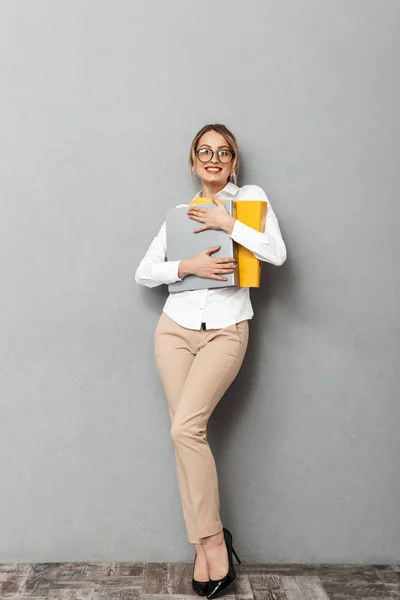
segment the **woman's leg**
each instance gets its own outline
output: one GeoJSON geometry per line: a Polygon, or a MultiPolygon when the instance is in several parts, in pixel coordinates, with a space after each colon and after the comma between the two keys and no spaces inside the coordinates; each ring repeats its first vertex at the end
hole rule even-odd
{"type": "Polygon", "coordinates": [[[222,531],[222,524],[219,513],[219,496],[217,472],[214,458],[207,440],[206,428],[210,415],[238,373],[243,361],[247,349],[249,329],[247,320],[225,328],[198,331],[196,353],[186,377],[172,421],[171,434],[179,459],[185,473],[188,492],[190,497],[196,535],[201,538],[213,535],[222,531]]]}
{"type": "MultiPolygon", "coordinates": [[[[193,351],[196,346],[196,331],[184,328],[171,319],[166,313],[162,312],[154,334],[154,352],[156,365],[163,387],[166,396],[171,424],[178,406],[182,390],[195,356],[193,351]]],[[[179,455],[175,448],[175,458],[177,479],[188,541],[194,544],[201,544],[202,542],[196,533],[196,527],[186,475],[179,455]]]]}
{"type": "MultiPolygon", "coordinates": [[[[184,435],[185,423],[195,425],[196,415],[190,416],[190,410],[177,410],[181,404],[186,405],[192,396],[195,400],[191,408],[200,407],[200,416],[198,432],[202,437],[201,443],[207,442],[205,429],[208,418],[225,391],[236,376],[242,363],[248,343],[248,321],[243,321],[227,328],[205,331],[182,328],[163,312],[155,332],[155,355],[157,366],[167,397],[171,421],[171,433],[174,440],[179,489],[181,496],[188,541],[194,543],[197,554],[203,540],[196,532],[196,516],[193,506],[192,493],[187,475],[188,462],[183,460],[183,456],[193,456],[193,452],[179,452],[184,435]],[[179,421],[175,419],[177,413],[183,426],[180,430],[179,421]]],[[[225,544],[219,551],[214,544],[222,541],[222,524],[218,517],[211,525],[211,532],[217,529],[217,533],[204,536],[204,529],[200,530],[209,548],[207,555],[211,556],[213,544],[219,555],[212,559],[212,570],[209,575],[213,578],[219,577],[215,569],[225,569],[227,558],[225,544]]],[[[218,516],[219,510],[218,481],[211,451],[205,468],[209,473],[211,460],[211,480],[214,484],[203,487],[209,503],[213,501],[212,514],[218,516]]],[[[189,480],[196,476],[196,465],[194,469],[189,468],[189,480]]],[[[203,553],[200,560],[196,560],[196,566],[202,569],[203,553]]],[[[197,496],[197,508],[202,505],[197,496]]],[[[206,529],[210,531],[209,520],[206,529]]]]}

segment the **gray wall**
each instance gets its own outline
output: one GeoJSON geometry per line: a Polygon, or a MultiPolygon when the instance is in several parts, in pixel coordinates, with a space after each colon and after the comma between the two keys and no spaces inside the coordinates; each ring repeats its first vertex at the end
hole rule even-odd
{"type": "Polygon", "coordinates": [[[399,164],[399,3],[395,0],[309,0],[236,2],[155,2],[105,1],[2,0],[0,7],[0,37],[2,41],[1,110],[1,426],[0,561],[128,560],[192,560],[193,550],[186,540],[177,486],[167,408],[153,360],[153,332],[167,294],[166,286],[150,290],[134,283],[134,271],[163,221],[165,208],[189,201],[199,185],[188,176],[187,155],[192,137],[204,123],[222,121],[238,135],[244,166],[239,183],[260,184],[271,198],[289,254],[282,268],[264,263],[261,290],[251,290],[255,316],[251,323],[249,348],[242,370],[209,421],[209,437],[219,469],[222,519],[236,537],[236,549],[244,562],[395,562],[400,557],[399,480],[399,164]]]}

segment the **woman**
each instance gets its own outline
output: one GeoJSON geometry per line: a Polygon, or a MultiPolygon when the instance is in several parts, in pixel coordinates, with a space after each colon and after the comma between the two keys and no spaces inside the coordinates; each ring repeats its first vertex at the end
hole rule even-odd
{"type": "MultiPolygon", "coordinates": [[[[209,417],[238,373],[247,349],[249,333],[248,321],[254,316],[248,287],[231,286],[170,293],[167,299],[154,333],[154,347],[156,366],[166,395],[171,423],[170,433],[174,445],[177,477],[188,542],[194,544],[195,556],[192,586],[197,594],[213,598],[231,583],[236,575],[232,562],[232,551],[240,562],[232,546],[232,535],[222,524],[219,512],[219,495],[216,465],[208,443],[206,430],[209,417]]],[[[213,124],[202,127],[192,142],[189,161],[191,169],[201,181],[202,188],[196,196],[211,197],[214,203],[209,209],[188,205],[188,217],[195,221],[195,232],[211,229],[222,229],[235,241],[249,249],[258,259],[279,266],[286,260],[286,250],[277,219],[264,191],[257,185],[236,186],[236,180],[239,169],[239,153],[235,137],[223,124],[213,124]],[[265,232],[259,232],[232,217],[219,199],[268,200],[265,232]]],[[[195,257],[184,257],[178,261],[166,261],[166,226],[164,222],[139,265],[135,275],[136,282],[149,287],[180,281],[189,274],[220,280],[226,280],[225,274],[232,273],[237,266],[233,259],[228,257],[215,258],[210,255],[219,247],[207,248],[195,257]]]]}

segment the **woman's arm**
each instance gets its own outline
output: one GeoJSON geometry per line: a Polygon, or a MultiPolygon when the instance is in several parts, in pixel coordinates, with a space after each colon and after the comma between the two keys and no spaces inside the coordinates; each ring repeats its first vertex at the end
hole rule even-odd
{"type": "Polygon", "coordinates": [[[150,287],[154,287],[163,284],[173,283],[177,281],[181,281],[184,276],[188,274],[185,267],[187,261],[165,261],[166,251],[167,246],[166,241],[166,222],[164,221],[157,235],[153,240],[148,249],[144,257],[141,261],[135,273],[135,280],[138,284],[150,287]]]}
{"type": "Polygon", "coordinates": [[[268,262],[277,266],[281,266],[285,261],[287,257],[287,253],[285,244],[283,240],[277,218],[269,201],[264,191],[259,187],[259,192],[255,199],[264,200],[268,201],[266,222],[264,232],[257,231],[251,227],[236,219],[232,232],[229,234],[232,239],[247,248],[253,253],[255,257],[262,261],[268,262]]]}

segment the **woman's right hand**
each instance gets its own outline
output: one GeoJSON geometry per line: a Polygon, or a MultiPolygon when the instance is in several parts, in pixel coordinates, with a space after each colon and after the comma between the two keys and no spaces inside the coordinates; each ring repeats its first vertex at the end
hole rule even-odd
{"type": "Polygon", "coordinates": [[[209,278],[225,281],[228,279],[220,274],[228,274],[233,272],[237,266],[237,262],[232,257],[224,258],[212,258],[210,254],[217,251],[221,246],[214,246],[206,249],[193,258],[188,260],[180,261],[178,277],[182,277],[188,274],[193,274],[200,277],[209,278]]]}

